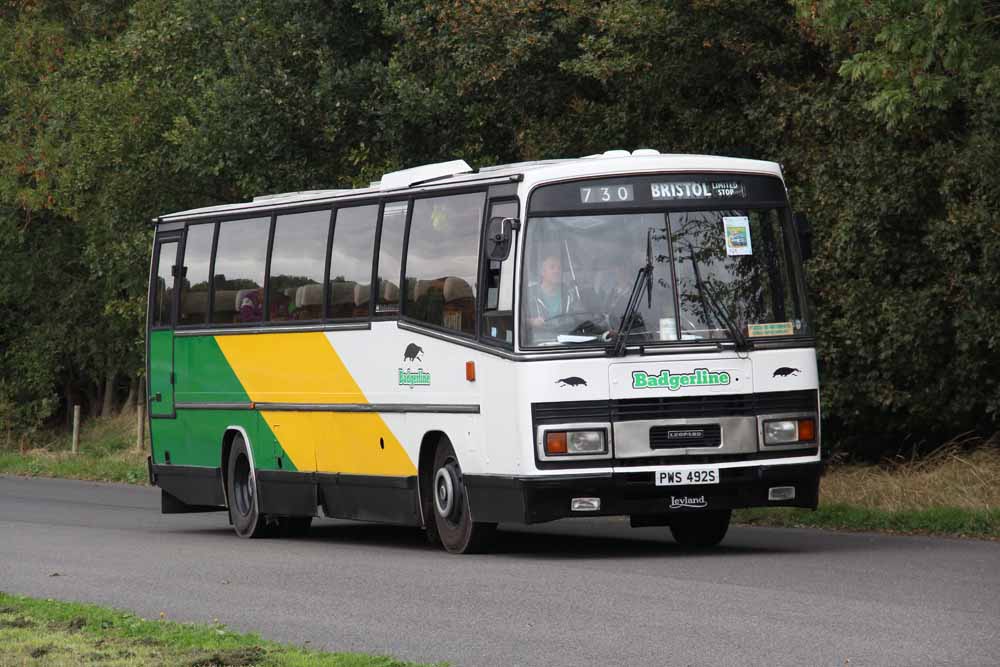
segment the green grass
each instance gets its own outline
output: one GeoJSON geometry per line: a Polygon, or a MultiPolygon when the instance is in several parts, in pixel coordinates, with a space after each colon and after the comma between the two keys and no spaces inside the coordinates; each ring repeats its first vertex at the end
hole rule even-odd
{"type": "Polygon", "coordinates": [[[870,531],[995,539],[1000,539],[1000,509],[983,510],[949,507],[909,510],[890,510],[867,508],[842,504],[822,503],[816,511],[790,508],[755,508],[734,512],[734,522],[745,525],[753,525],[787,527],[809,527],[856,531],[870,531]]]}
{"type": "Polygon", "coordinates": [[[861,531],[876,531],[1000,539],[1000,449],[993,443],[974,442],[969,443],[950,443],[923,457],[910,459],[890,459],[878,465],[843,464],[830,466],[821,481],[820,506],[816,512],[792,509],[753,509],[736,512],[735,521],[749,525],[800,526],[861,531]]]}
{"type": "Polygon", "coordinates": [[[147,480],[146,459],[148,452],[148,435],[144,451],[136,450],[134,445],[135,413],[126,413],[114,418],[85,420],[81,429],[79,451],[74,455],[70,450],[71,436],[61,431],[50,431],[0,445],[0,473],[14,475],[67,478],[98,481],[143,484],[147,480]]]}
{"type": "Polygon", "coordinates": [[[151,665],[183,665],[191,667],[222,665],[374,667],[402,667],[413,664],[382,656],[314,651],[263,640],[256,635],[235,633],[218,624],[206,625],[184,624],[162,620],[145,620],[134,615],[92,605],[27,598],[0,593],[0,665],[13,664],[128,666],[151,665]]]}

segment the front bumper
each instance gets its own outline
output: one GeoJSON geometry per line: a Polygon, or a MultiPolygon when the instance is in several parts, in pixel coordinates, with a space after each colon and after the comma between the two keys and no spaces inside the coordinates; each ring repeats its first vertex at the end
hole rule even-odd
{"type": "Polygon", "coordinates": [[[763,465],[720,469],[719,484],[656,487],[652,472],[619,472],[596,475],[569,475],[534,477],[518,477],[466,475],[464,480],[474,521],[490,522],[537,523],[563,518],[583,516],[610,516],[657,517],[675,512],[756,507],[792,507],[817,508],[822,462],[797,464],[763,465]],[[596,511],[571,511],[571,499],[580,497],[601,498],[600,509],[596,511]],[[768,499],[769,488],[778,486],[795,487],[795,497],[789,500],[773,501],[768,499]]]}

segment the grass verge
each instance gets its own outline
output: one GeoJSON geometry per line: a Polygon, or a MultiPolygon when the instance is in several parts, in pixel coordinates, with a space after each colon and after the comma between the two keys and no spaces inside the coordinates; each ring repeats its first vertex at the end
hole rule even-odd
{"type": "Polygon", "coordinates": [[[0,447],[0,473],[25,476],[57,477],[98,481],[143,484],[147,478],[146,459],[148,452],[148,435],[143,451],[135,449],[135,412],[125,412],[116,417],[85,420],[81,428],[79,450],[77,454],[71,453],[71,437],[67,433],[52,431],[41,433],[34,437],[29,445],[26,439],[16,442],[8,442],[0,447]]]}
{"type": "Polygon", "coordinates": [[[388,657],[314,651],[263,640],[255,635],[235,633],[218,624],[206,625],[184,624],[160,620],[146,620],[130,614],[93,605],[34,599],[0,593],[0,664],[97,665],[102,667],[144,665],[184,665],[190,667],[203,667],[220,665],[378,667],[401,667],[415,665],[388,657]]]}
{"type": "Polygon", "coordinates": [[[986,445],[970,451],[956,445],[948,445],[921,459],[887,461],[880,465],[831,465],[821,481],[820,508],[815,511],[785,508],[759,508],[737,511],[734,518],[736,522],[748,525],[831,528],[861,531],[878,531],[1000,539],[1000,449],[986,445]]]}

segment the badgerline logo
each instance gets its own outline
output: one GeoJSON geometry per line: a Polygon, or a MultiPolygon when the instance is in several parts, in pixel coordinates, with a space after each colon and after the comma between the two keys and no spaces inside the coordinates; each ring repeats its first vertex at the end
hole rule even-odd
{"type": "Polygon", "coordinates": [[[426,372],[421,369],[414,371],[400,368],[398,371],[398,383],[402,386],[428,386],[432,383],[430,373],[426,372]]]}
{"type": "Polygon", "coordinates": [[[674,392],[683,387],[698,386],[729,385],[731,379],[729,373],[723,371],[713,372],[706,369],[697,369],[690,373],[682,374],[672,374],[667,370],[661,371],[659,375],[650,375],[644,371],[632,371],[633,380],[632,387],[637,389],[665,387],[674,392]]]}

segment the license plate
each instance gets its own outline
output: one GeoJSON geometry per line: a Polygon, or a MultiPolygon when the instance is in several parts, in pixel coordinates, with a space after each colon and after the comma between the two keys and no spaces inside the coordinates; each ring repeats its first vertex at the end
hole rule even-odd
{"type": "Polygon", "coordinates": [[[716,467],[704,467],[702,468],[694,468],[682,470],[658,470],[654,472],[655,486],[693,485],[708,484],[717,484],[719,481],[719,469],[716,467]]]}

